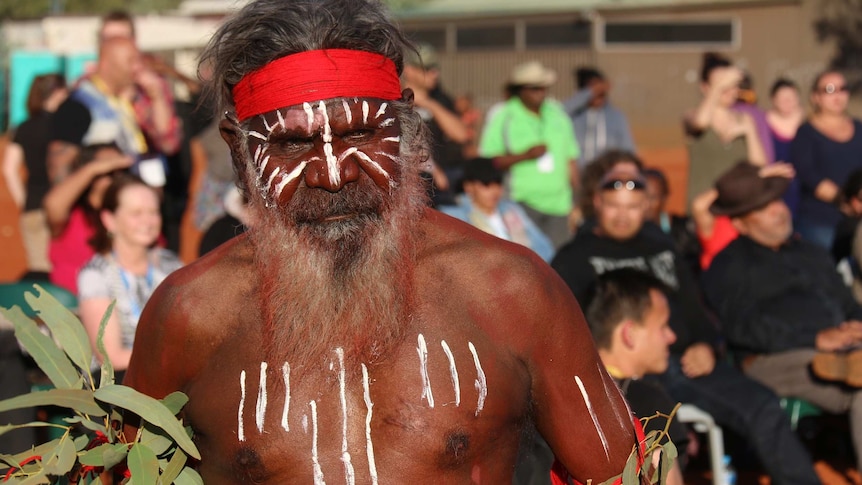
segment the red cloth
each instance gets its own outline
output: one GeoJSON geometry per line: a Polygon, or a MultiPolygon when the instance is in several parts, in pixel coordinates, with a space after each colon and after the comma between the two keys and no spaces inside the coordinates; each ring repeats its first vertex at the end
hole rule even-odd
{"type": "Polygon", "coordinates": [[[302,52],[280,58],[243,77],[232,90],[237,116],[242,121],[256,115],[306,102],[342,97],[372,98],[394,100],[401,98],[400,80],[395,65],[392,60],[380,54],[346,49],[328,49],[302,52]]]}
{"type": "Polygon", "coordinates": [[[77,275],[80,270],[93,256],[95,252],[88,242],[95,235],[95,230],[90,224],[81,208],[77,207],[71,212],[66,226],[60,236],[51,240],[49,246],[49,257],[52,267],[49,277],[51,282],[70,291],[77,296],[77,275]]]}
{"type": "MultiPolygon", "coordinates": [[[[640,421],[637,417],[633,416],[633,420],[637,442],[638,462],[638,471],[642,467],[644,462],[643,449],[646,439],[643,427],[640,421]]],[[[552,485],[568,485],[569,473],[562,463],[555,459],[554,463],[551,470],[551,479],[552,485]]],[[[613,483],[613,485],[618,485],[622,484],[622,470],[620,475],[613,483]]],[[[575,485],[580,482],[574,481],[575,485]]]]}
{"type": "Polygon", "coordinates": [[[727,216],[717,216],[714,222],[712,234],[709,238],[705,238],[702,234],[698,233],[698,237],[701,243],[702,251],[700,258],[700,265],[703,270],[708,269],[714,257],[730,243],[738,237],[738,232],[732,224],[731,219],[727,216]]]}

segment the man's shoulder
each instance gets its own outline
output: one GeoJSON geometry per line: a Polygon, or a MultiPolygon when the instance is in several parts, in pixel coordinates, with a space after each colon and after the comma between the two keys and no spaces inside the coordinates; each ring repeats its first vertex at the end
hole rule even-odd
{"type": "Polygon", "coordinates": [[[170,273],[157,289],[151,299],[160,314],[156,322],[168,322],[177,319],[192,325],[200,321],[201,327],[205,328],[213,325],[219,319],[213,319],[211,315],[230,314],[222,311],[237,305],[244,306],[244,301],[256,279],[253,275],[253,260],[250,245],[246,238],[240,236],[190,264],[170,273]]]}

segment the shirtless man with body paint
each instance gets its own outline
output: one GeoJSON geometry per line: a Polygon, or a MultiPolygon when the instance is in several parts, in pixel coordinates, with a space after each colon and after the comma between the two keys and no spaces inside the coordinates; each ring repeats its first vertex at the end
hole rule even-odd
{"type": "Polygon", "coordinates": [[[217,31],[203,57],[213,67],[214,88],[225,113],[220,129],[231,150],[251,216],[249,231],[172,275],[153,295],[142,317],[125,383],[158,399],[178,389],[190,396],[183,415],[203,456],[198,469],[207,485],[245,483],[505,483],[511,480],[522,429],[531,420],[576,481],[598,483],[620,475],[637,439],[630,412],[599,360],[579,307],[565,284],[530,250],[495,238],[427,207],[417,173],[428,152],[423,125],[412,109],[412,91],[400,89],[398,78],[407,42],[377,2],[354,0],[259,0],[249,4],[217,31]]]}

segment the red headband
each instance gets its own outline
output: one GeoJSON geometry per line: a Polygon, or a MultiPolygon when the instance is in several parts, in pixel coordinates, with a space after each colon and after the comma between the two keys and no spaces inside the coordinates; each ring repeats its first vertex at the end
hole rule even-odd
{"type": "Polygon", "coordinates": [[[232,90],[237,115],[240,121],[273,110],[306,102],[342,97],[377,98],[387,100],[401,99],[400,80],[392,60],[380,54],[344,49],[328,49],[307,51],[282,57],[243,77],[232,90]]]}

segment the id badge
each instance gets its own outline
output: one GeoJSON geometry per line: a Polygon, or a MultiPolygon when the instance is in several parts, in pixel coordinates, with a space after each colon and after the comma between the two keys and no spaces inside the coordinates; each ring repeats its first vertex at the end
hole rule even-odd
{"type": "Polygon", "coordinates": [[[547,152],[537,159],[537,168],[540,173],[549,173],[553,171],[554,167],[554,160],[552,154],[547,152]]]}

